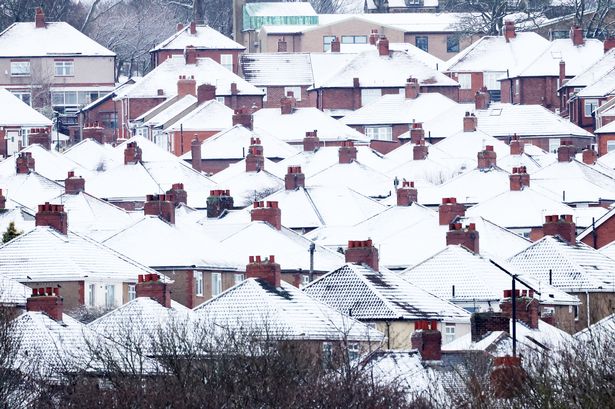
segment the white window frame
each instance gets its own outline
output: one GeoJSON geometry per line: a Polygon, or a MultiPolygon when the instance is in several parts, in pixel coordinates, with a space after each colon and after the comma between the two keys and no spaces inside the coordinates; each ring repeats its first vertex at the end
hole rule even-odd
{"type": "Polygon", "coordinates": [[[89,307],[94,307],[96,302],[96,284],[88,284],[88,291],[87,293],[88,297],[87,302],[89,307]]]}
{"type": "Polygon", "coordinates": [[[233,72],[233,54],[220,54],[220,64],[224,67],[228,69],[229,71],[233,72]]]}
{"type": "Polygon", "coordinates": [[[214,297],[218,295],[222,292],[222,274],[218,272],[212,272],[211,275],[211,285],[212,297],[214,297]]]}
{"type": "Polygon", "coordinates": [[[367,44],[367,36],[365,35],[342,35],[340,40],[341,44],[367,44]]]}
{"type": "Polygon", "coordinates": [[[264,92],[263,101],[263,102],[267,102],[268,87],[257,87],[260,91],[264,92]]]}
{"type": "Polygon", "coordinates": [[[560,138],[549,138],[548,141],[549,148],[549,152],[554,153],[556,153],[559,146],[560,146],[561,142],[560,138]]]}
{"type": "Polygon", "coordinates": [[[393,140],[392,131],[392,126],[365,126],[365,134],[370,140],[391,141],[393,140]]]}
{"type": "Polygon", "coordinates": [[[54,63],[54,72],[56,77],[70,77],[74,76],[75,67],[74,66],[74,61],[70,60],[55,60],[54,63]]]}
{"type": "Polygon", "coordinates": [[[203,296],[204,294],[203,272],[199,271],[194,271],[193,276],[194,276],[195,284],[195,295],[198,296],[203,296]]]}
{"type": "Polygon", "coordinates": [[[589,118],[593,117],[592,116],[592,112],[599,107],[599,100],[597,99],[584,99],[583,103],[584,107],[583,111],[584,113],[584,117],[589,118]],[[590,108],[589,110],[587,109],[590,108]]]}
{"type": "Polygon", "coordinates": [[[347,349],[349,361],[352,362],[359,358],[360,354],[359,342],[350,342],[352,343],[348,343],[347,349]]]}
{"type": "Polygon", "coordinates": [[[132,301],[132,300],[136,299],[136,285],[134,284],[129,284],[128,287],[128,301],[132,301]]]}
{"type": "Polygon", "coordinates": [[[379,99],[382,95],[382,89],[378,88],[362,88],[361,91],[361,106],[365,106],[374,102],[379,99]]]}
{"type": "Polygon", "coordinates": [[[223,96],[216,96],[216,101],[220,103],[225,104],[225,97],[223,96]]]}
{"type": "Polygon", "coordinates": [[[453,341],[455,339],[456,335],[456,325],[453,323],[445,323],[444,328],[444,343],[448,343],[453,341]]]}
{"type": "Polygon", "coordinates": [[[330,35],[328,36],[323,36],[323,52],[327,52],[331,50],[331,43],[335,38],[335,36],[330,35]]]}
{"type": "Polygon", "coordinates": [[[306,286],[310,283],[310,279],[309,275],[305,274],[302,274],[301,277],[301,282],[300,286],[301,288],[306,286]]]}
{"type": "Polygon", "coordinates": [[[505,77],[506,73],[505,71],[484,71],[483,74],[483,85],[489,90],[495,90],[499,91],[501,88],[500,82],[497,80],[505,77]]]}
{"type": "Polygon", "coordinates": [[[460,89],[464,90],[468,90],[472,89],[472,77],[471,73],[458,73],[457,76],[457,81],[460,85],[460,89]]]}
{"type": "Polygon", "coordinates": [[[115,299],[115,285],[113,284],[106,284],[105,287],[105,307],[108,308],[114,308],[116,304],[115,299]]]}
{"type": "Polygon", "coordinates": [[[30,106],[31,106],[31,92],[27,91],[11,91],[11,93],[17,97],[23,102],[30,106]]]}
{"type": "Polygon", "coordinates": [[[31,65],[30,61],[10,61],[10,75],[13,77],[26,77],[31,76],[31,65]]]}
{"type": "Polygon", "coordinates": [[[520,93],[520,79],[518,78],[517,77],[514,81],[515,95],[519,95],[520,93]]]}
{"type": "Polygon", "coordinates": [[[287,96],[289,91],[292,92],[296,102],[298,102],[302,100],[301,95],[301,87],[297,86],[287,86],[289,87],[284,87],[284,96],[287,96]]]}
{"type": "Polygon", "coordinates": [[[239,284],[245,280],[245,275],[242,273],[235,273],[234,276],[234,283],[235,285],[239,284]]]}
{"type": "Polygon", "coordinates": [[[606,143],[607,148],[607,152],[615,151],[615,140],[607,140],[606,143]]]}

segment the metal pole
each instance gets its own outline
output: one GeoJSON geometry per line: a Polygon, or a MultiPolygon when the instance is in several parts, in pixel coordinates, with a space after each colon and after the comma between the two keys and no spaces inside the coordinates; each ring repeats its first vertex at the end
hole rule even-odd
{"type": "Polygon", "coordinates": [[[313,243],[311,243],[309,248],[310,258],[310,264],[309,277],[309,281],[311,282],[313,281],[314,271],[314,262],[315,244],[313,243]]]}
{"type": "Polygon", "coordinates": [[[516,294],[516,275],[513,275],[512,278],[512,351],[513,357],[517,357],[516,350],[516,294]]]}

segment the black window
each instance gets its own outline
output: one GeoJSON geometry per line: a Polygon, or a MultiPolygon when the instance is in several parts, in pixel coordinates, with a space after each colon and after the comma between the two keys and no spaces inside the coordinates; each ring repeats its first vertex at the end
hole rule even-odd
{"type": "Polygon", "coordinates": [[[459,37],[455,35],[448,35],[447,38],[447,52],[451,53],[454,52],[458,52],[460,51],[459,46],[459,37]]]}
{"type": "Polygon", "coordinates": [[[422,50],[427,52],[428,50],[428,37],[426,36],[416,36],[415,39],[415,45],[422,50]]]}

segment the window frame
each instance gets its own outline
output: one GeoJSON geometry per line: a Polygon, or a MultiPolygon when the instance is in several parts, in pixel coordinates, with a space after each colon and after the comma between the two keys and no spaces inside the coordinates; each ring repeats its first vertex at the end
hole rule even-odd
{"type": "Polygon", "coordinates": [[[327,52],[331,50],[331,43],[335,38],[337,36],[331,35],[324,35],[323,38],[323,52],[327,52]]]}
{"type": "Polygon", "coordinates": [[[89,285],[88,283],[88,293],[87,291],[88,298],[87,302],[89,307],[95,307],[96,299],[96,284],[94,284],[90,283],[89,285]]]}
{"type": "Polygon", "coordinates": [[[445,339],[444,343],[448,343],[454,341],[454,340],[456,336],[456,325],[453,323],[444,323],[444,339],[445,339]]]}
{"type": "Polygon", "coordinates": [[[10,76],[13,77],[30,77],[31,75],[31,64],[30,60],[14,60],[10,61],[10,76]],[[27,66],[27,72],[16,72],[20,70],[14,70],[14,67],[18,67],[16,66],[21,65],[27,66]]]}
{"type": "Polygon", "coordinates": [[[218,295],[222,293],[222,273],[218,272],[212,272],[211,275],[211,289],[212,297],[218,296],[218,295]]]}
{"type": "Polygon", "coordinates": [[[291,91],[293,92],[293,96],[295,99],[295,101],[299,102],[302,100],[301,95],[301,87],[299,86],[285,86],[284,89],[284,96],[288,95],[288,92],[291,91]]]}
{"type": "Polygon", "coordinates": [[[460,89],[463,90],[471,90],[472,88],[472,74],[470,73],[457,73],[457,81],[460,85],[460,89]]]}
{"type": "Polygon", "coordinates": [[[131,301],[137,298],[136,288],[136,284],[128,284],[128,301],[131,301]]]}
{"type": "Polygon", "coordinates": [[[106,284],[105,287],[105,308],[114,308],[116,304],[115,301],[115,284],[106,284]]]}
{"type": "Polygon", "coordinates": [[[588,99],[583,99],[583,114],[585,118],[591,118],[593,117],[592,112],[599,107],[599,100],[594,98],[586,98],[588,99]],[[594,107],[593,108],[589,113],[589,116],[588,113],[588,109],[587,111],[588,106],[594,107]]]}
{"type": "Polygon", "coordinates": [[[54,60],[54,77],[73,77],[75,74],[75,67],[74,60],[54,60]]]}
{"type": "Polygon", "coordinates": [[[204,294],[204,287],[203,272],[201,271],[194,271],[193,273],[193,277],[195,282],[194,287],[195,292],[195,296],[201,296],[201,298],[204,294]]]}
{"type": "Polygon", "coordinates": [[[426,52],[429,52],[429,36],[425,35],[419,35],[415,36],[415,46],[420,49],[426,52]],[[422,43],[424,40],[424,47],[418,43],[422,43]]]}
{"type": "Polygon", "coordinates": [[[447,35],[446,39],[447,51],[449,53],[456,53],[460,52],[460,40],[458,35],[447,35]]]}
{"type": "Polygon", "coordinates": [[[393,141],[392,126],[388,125],[378,125],[374,126],[365,126],[365,134],[370,140],[385,141],[393,141]]]}
{"type": "Polygon", "coordinates": [[[615,140],[607,140],[606,142],[607,152],[615,151],[615,140]]]}
{"type": "Polygon", "coordinates": [[[234,284],[237,285],[244,281],[245,279],[245,274],[241,273],[235,273],[234,276],[234,284]]]}
{"type": "Polygon", "coordinates": [[[220,54],[220,65],[221,65],[226,68],[230,71],[233,72],[234,64],[233,54],[220,54]],[[231,58],[230,59],[230,65],[228,61],[226,61],[226,62],[223,60],[231,58]]]}
{"type": "Polygon", "coordinates": [[[367,44],[367,36],[365,35],[342,35],[340,41],[341,44],[367,44]]]}

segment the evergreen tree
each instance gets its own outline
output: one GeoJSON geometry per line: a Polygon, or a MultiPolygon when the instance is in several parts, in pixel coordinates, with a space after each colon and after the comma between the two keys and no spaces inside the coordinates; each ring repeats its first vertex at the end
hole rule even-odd
{"type": "Polygon", "coordinates": [[[22,232],[17,230],[14,222],[10,222],[10,223],[7,229],[3,234],[3,238],[2,239],[3,243],[6,243],[13,239],[21,234],[22,234],[22,232]]]}

